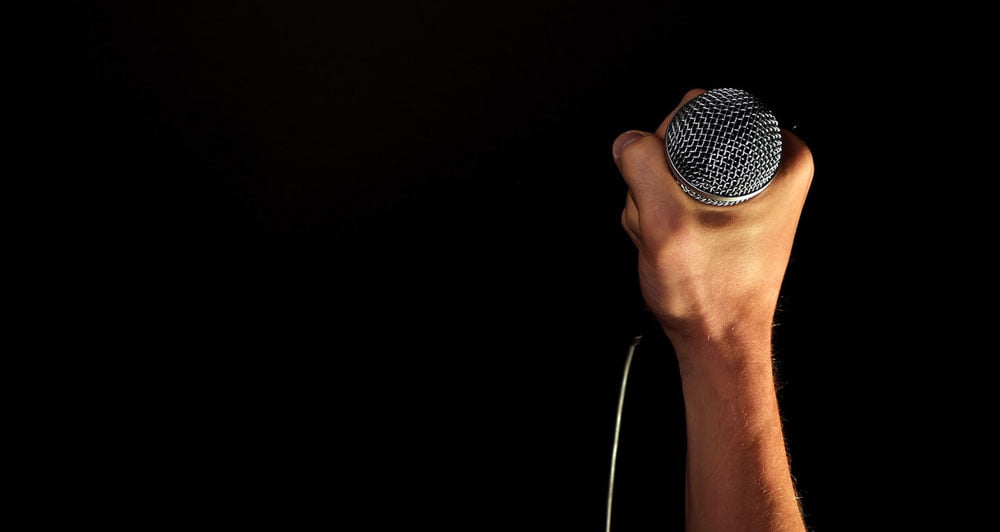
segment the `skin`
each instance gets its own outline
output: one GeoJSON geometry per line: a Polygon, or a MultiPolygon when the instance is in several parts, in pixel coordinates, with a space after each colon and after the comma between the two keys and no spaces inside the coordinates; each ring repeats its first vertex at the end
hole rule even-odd
{"type": "Polygon", "coordinates": [[[688,197],[675,182],[666,159],[663,134],[678,108],[705,90],[696,89],[689,92],[653,133],[632,131],[621,134],[613,145],[613,156],[629,188],[621,223],[637,247],[640,285],[646,305],[653,312],[674,347],[680,368],[685,404],[688,446],[686,504],[687,531],[805,531],[784,446],[772,368],[771,339],[772,322],[797,223],[813,176],[812,156],[802,140],[783,130],[783,158],[780,170],[768,188],[749,202],[729,207],[707,206],[688,197]]]}

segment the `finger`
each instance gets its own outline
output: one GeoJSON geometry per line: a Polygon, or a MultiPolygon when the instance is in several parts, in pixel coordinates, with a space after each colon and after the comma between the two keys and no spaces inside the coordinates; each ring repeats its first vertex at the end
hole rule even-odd
{"type": "Polygon", "coordinates": [[[793,203],[797,203],[800,208],[804,201],[814,174],[814,166],[811,152],[806,144],[792,132],[782,129],[782,160],[778,170],[773,180],[765,191],[774,196],[780,196],[793,203]]]}
{"type": "Polygon", "coordinates": [[[640,240],[638,236],[630,229],[627,220],[628,216],[625,209],[623,209],[622,216],[622,225],[625,231],[632,241],[636,248],[640,248],[640,240]]]}
{"type": "Polygon", "coordinates": [[[640,246],[641,230],[640,230],[638,210],[630,191],[626,197],[626,201],[622,213],[622,226],[638,249],[640,246]]]}
{"type": "Polygon", "coordinates": [[[625,207],[623,212],[625,213],[628,226],[627,228],[637,237],[641,238],[642,231],[641,230],[639,211],[633,196],[630,191],[626,196],[625,207]]]}
{"type": "MultiPolygon", "coordinates": [[[[651,135],[650,133],[638,130],[630,130],[620,135],[614,142],[612,149],[614,159],[617,164],[623,150],[627,145],[643,136],[651,135]]],[[[654,134],[662,139],[664,138],[666,129],[675,114],[682,106],[695,97],[707,91],[704,89],[695,88],[688,91],[682,98],[680,102],[668,115],[656,130],[654,134]]]]}
{"type": "Polygon", "coordinates": [[[704,89],[696,88],[688,91],[681,100],[681,101],[661,123],[655,131],[655,135],[665,140],[666,131],[671,121],[679,109],[689,101],[699,95],[708,92],[704,89]]]}
{"type": "Polygon", "coordinates": [[[612,154],[615,162],[621,170],[620,161],[624,149],[634,142],[646,136],[652,135],[651,133],[638,130],[629,130],[619,135],[612,144],[612,154]]]}
{"type": "Polygon", "coordinates": [[[662,123],[655,134],[634,130],[623,133],[613,143],[613,154],[615,161],[628,185],[639,210],[651,218],[666,205],[677,202],[675,196],[679,191],[679,187],[672,183],[673,177],[667,165],[663,135],[669,122],[680,108],[693,98],[705,92],[705,89],[692,89],[685,94],[681,101],[662,123]]]}
{"type": "Polygon", "coordinates": [[[663,140],[654,135],[648,134],[625,146],[618,161],[620,171],[628,186],[638,211],[645,220],[652,220],[668,206],[673,203],[672,195],[679,190],[669,170],[663,140]]]}

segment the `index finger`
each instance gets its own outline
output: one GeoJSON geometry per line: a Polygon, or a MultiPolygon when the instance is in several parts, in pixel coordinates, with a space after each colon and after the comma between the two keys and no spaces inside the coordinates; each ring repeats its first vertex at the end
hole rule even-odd
{"type": "Polygon", "coordinates": [[[655,131],[655,135],[663,139],[665,138],[665,134],[668,127],[673,118],[680,108],[684,106],[689,101],[699,95],[708,92],[704,89],[699,88],[695,88],[688,91],[684,96],[681,101],[667,117],[662,122],[655,131]]]}

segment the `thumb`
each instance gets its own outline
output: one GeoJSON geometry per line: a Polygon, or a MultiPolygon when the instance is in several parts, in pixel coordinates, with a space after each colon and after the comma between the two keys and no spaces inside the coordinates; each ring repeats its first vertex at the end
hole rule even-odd
{"type": "Polygon", "coordinates": [[[652,133],[632,130],[624,133],[617,138],[613,146],[613,153],[620,172],[627,184],[638,209],[642,214],[651,211],[656,205],[661,204],[667,199],[671,186],[675,187],[666,159],[664,140],[652,133]]]}
{"type": "Polygon", "coordinates": [[[633,196],[639,211],[649,213],[652,207],[673,203],[674,196],[680,189],[675,183],[666,159],[665,137],[666,127],[680,108],[691,99],[705,92],[704,88],[689,90],[677,105],[662,122],[655,133],[633,130],[623,133],[613,142],[612,153],[615,161],[633,196]]]}

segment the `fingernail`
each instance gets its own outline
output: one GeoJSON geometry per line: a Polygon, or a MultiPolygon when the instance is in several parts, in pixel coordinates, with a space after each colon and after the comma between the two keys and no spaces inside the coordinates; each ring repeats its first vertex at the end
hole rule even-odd
{"type": "Polygon", "coordinates": [[[643,137],[646,136],[646,133],[637,131],[630,131],[623,134],[617,138],[613,146],[613,155],[616,160],[620,158],[624,149],[630,144],[643,137]]]}

